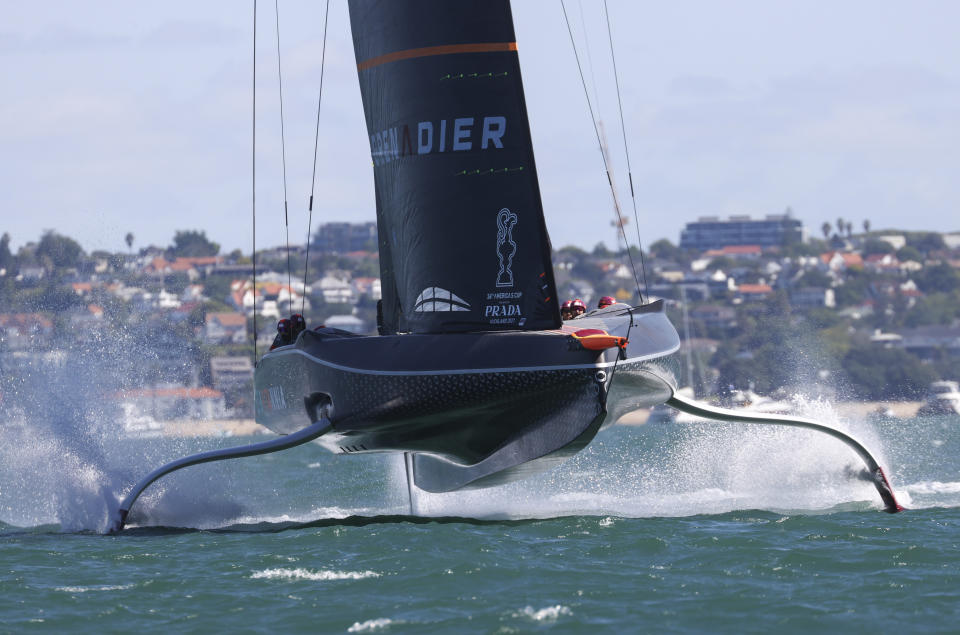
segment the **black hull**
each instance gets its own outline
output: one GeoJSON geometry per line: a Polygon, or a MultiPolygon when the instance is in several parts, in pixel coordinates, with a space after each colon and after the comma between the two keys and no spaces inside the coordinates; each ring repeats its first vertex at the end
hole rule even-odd
{"type": "Polygon", "coordinates": [[[423,490],[438,492],[494,485],[548,469],[583,448],[605,424],[611,423],[626,411],[667,401],[676,385],[674,378],[661,361],[677,349],[680,340],[658,305],[640,309],[608,310],[565,323],[565,329],[557,331],[378,336],[362,337],[327,330],[303,332],[295,344],[270,352],[260,361],[255,376],[257,421],[276,432],[287,435],[308,426],[326,411],[334,428],[318,441],[332,451],[345,453],[394,451],[413,453],[412,465],[415,484],[423,490]],[[585,349],[570,332],[593,327],[630,340],[622,354],[617,347],[601,351],[585,349]]]}

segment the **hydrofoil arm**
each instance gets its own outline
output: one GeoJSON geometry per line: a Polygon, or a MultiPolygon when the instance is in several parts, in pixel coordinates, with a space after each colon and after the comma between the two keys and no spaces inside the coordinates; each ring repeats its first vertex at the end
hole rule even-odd
{"type": "Polygon", "coordinates": [[[323,418],[300,431],[268,441],[244,446],[207,451],[175,460],[158,468],[140,480],[122,501],[108,530],[109,534],[123,530],[129,511],[133,504],[146,488],[159,478],[174,471],[202,463],[266,454],[291,448],[312,441],[330,430],[332,426],[328,419],[323,418]]]}
{"type": "Polygon", "coordinates": [[[675,394],[665,404],[688,414],[715,420],[744,423],[768,424],[804,428],[825,433],[844,442],[858,454],[866,465],[872,480],[885,506],[885,512],[896,513],[904,509],[896,500],[893,490],[882,468],[874,457],[862,443],[853,437],[841,431],[810,419],[784,415],[739,412],[702,404],[675,394]]]}

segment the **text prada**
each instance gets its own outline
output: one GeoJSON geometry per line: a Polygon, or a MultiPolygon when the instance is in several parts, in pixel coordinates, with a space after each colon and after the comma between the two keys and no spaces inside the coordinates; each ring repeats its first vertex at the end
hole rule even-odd
{"type": "Polygon", "coordinates": [[[485,317],[504,317],[517,316],[521,315],[521,310],[519,305],[513,304],[505,304],[501,305],[485,305],[485,317]]]}

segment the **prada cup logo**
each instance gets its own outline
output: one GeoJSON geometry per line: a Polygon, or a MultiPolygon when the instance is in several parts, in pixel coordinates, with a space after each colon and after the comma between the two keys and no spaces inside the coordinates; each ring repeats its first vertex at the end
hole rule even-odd
{"type": "Polygon", "coordinates": [[[518,216],[505,207],[497,215],[497,253],[499,261],[499,269],[496,282],[496,287],[514,287],[514,279],[512,269],[512,264],[517,248],[512,236],[512,231],[518,221],[518,216]]]}

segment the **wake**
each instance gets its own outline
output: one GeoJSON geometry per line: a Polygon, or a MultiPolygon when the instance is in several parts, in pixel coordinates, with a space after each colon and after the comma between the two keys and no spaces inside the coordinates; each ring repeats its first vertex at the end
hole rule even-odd
{"type": "MultiPolygon", "coordinates": [[[[468,515],[485,518],[545,518],[570,515],[610,515],[633,518],[672,517],[754,510],[809,514],[829,513],[840,510],[878,510],[883,508],[873,483],[863,479],[863,464],[859,456],[845,444],[821,433],[801,429],[713,422],[625,427],[617,426],[600,434],[592,445],[561,468],[537,478],[487,490],[440,494],[415,491],[413,512],[424,515],[468,515]]],[[[897,447],[897,461],[886,461],[887,445],[874,427],[864,422],[842,420],[828,402],[796,398],[797,414],[819,421],[858,438],[874,452],[887,469],[899,498],[906,507],[959,505],[960,498],[942,487],[928,496],[912,497],[926,491],[921,485],[898,485],[918,471],[915,466],[901,462],[906,458],[923,461],[927,456],[904,456],[897,447]]],[[[394,472],[395,488],[405,484],[403,470],[398,466],[394,472]]]]}

